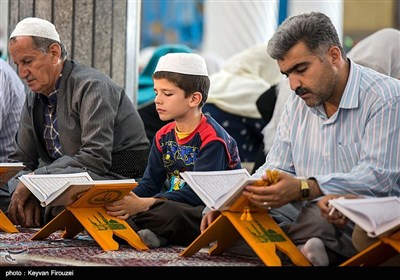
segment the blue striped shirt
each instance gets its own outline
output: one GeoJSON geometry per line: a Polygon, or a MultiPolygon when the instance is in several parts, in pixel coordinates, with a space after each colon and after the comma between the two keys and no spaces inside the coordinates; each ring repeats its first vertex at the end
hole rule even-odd
{"type": "Polygon", "coordinates": [[[287,101],[279,124],[277,128],[275,141],[267,156],[265,164],[254,173],[260,175],[264,173],[266,169],[279,169],[293,174],[297,176],[316,179],[322,192],[326,194],[344,194],[351,193],[370,196],[400,196],[400,81],[363,67],[350,61],[350,74],[337,112],[328,119],[322,106],[316,107],[308,107],[302,99],[292,93],[287,101]]]}
{"type": "Polygon", "coordinates": [[[0,58],[0,162],[6,162],[9,155],[15,151],[16,147],[16,143],[15,136],[18,130],[21,113],[25,101],[26,95],[24,85],[13,68],[5,61],[0,58]]]}

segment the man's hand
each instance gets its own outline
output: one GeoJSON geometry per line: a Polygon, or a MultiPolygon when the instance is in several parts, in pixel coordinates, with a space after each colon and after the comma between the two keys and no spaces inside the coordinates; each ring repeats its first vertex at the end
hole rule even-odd
{"type": "Polygon", "coordinates": [[[39,202],[26,187],[21,181],[17,186],[12,196],[7,213],[7,215],[13,224],[20,225],[24,227],[41,227],[41,207],[39,202]]]}
{"type": "Polygon", "coordinates": [[[325,218],[326,218],[328,222],[333,224],[339,227],[343,227],[348,221],[346,217],[341,213],[340,212],[333,209],[332,210],[332,206],[329,205],[329,200],[334,199],[341,197],[345,198],[346,199],[359,198],[359,196],[353,195],[348,195],[328,194],[330,195],[326,195],[320,199],[317,203],[317,204],[321,211],[321,215],[325,218]]]}
{"type": "Polygon", "coordinates": [[[202,232],[218,217],[221,213],[218,211],[208,211],[204,216],[201,221],[200,227],[200,231],[202,232]]]}
{"type": "MultiPolygon", "coordinates": [[[[246,186],[243,192],[243,195],[249,198],[250,202],[258,207],[270,209],[271,208],[278,208],[286,204],[299,198],[300,190],[300,181],[291,175],[284,172],[279,172],[279,180],[275,183],[266,186],[254,185],[250,185],[246,186]]],[[[265,173],[262,177],[264,181],[268,180],[268,177],[265,173]]]]}

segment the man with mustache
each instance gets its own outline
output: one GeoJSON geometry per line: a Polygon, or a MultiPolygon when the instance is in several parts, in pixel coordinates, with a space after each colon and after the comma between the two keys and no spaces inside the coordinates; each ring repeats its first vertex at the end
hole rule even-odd
{"type": "MultiPolygon", "coordinates": [[[[351,236],[354,225],[350,223],[339,229],[322,217],[317,202],[322,196],[330,194],[353,194],[367,196],[398,196],[400,192],[400,153],[399,143],[400,133],[400,84],[398,80],[361,66],[347,58],[331,20],[324,13],[312,12],[287,18],[279,27],[268,43],[268,54],[276,60],[281,72],[287,76],[291,88],[294,92],[289,97],[286,103],[277,129],[274,143],[266,157],[266,161],[254,174],[266,177],[265,170],[270,169],[280,169],[280,180],[275,184],[265,187],[247,185],[243,193],[254,205],[270,209],[270,214],[309,260],[315,266],[336,265],[358,252],[352,245],[351,236]]],[[[219,213],[210,212],[202,219],[201,230],[203,231],[219,213]]]]}

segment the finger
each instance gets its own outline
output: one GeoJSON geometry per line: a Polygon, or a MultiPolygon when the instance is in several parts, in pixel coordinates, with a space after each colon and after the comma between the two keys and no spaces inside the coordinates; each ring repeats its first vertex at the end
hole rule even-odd
{"type": "Polygon", "coordinates": [[[115,217],[121,217],[126,215],[126,213],[127,215],[126,210],[110,210],[112,211],[107,211],[107,214],[115,217]]]}
{"type": "Polygon", "coordinates": [[[108,215],[115,217],[119,216],[118,215],[116,211],[110,211],[110,210],[106,212],[108,215]]]}
{"type": "Polygon", "coordinates": [[[129,214],[125,214],[123,215],[117,216],[118,220],[119,219],[125,220],[129,218],[129,214]]]}
{"type": "Polygon", "coordinates": [[[112,211],[112,207],[110,203],[109,205],[108,203],[104,205],[104,208],[108,211],[112,211]]]}
{"type": "Polygon", "coordinates": [[[334,219],[339,220],[344,218],[342,217],[344,217],[342,213],[338,211],[335,211],[332,216],[334,219]]]}
{"type": "Polygon", "coordinates": [[[213,221],[214,217],[215,216],[211,214],[209,215],[208,215],[205,217],[203,227],[204,225],[203,230],[204,230],[209,227],[209,226],[213,221]]]}
{"type": "Polygon", "coordinates": [[[252,193],[250,193],[250,196],[249,194],[248,198],[252,205],[259,207],[262,207],[262,202],[260,202],[260,198],[259,198],[260,196],[256,194],[252,193]]]}
{"type": "Polygon", "coordinates": [[[218,217],[220,213],[218,212],[210,212],[206,214],[201,221],[200,227],[200,231],[202,232],[218,217]]]}
{"type": "Polygon", "coordinates": [[[201,220],[200,228],[200,232],[203,232],[207,227],[207,218],[205,218],[201,220]]]}
{"type": "Polygon", "coordinates": [[[318,205],[321,209],[328,210],[331,208],[332,208],[329,203],[329,201],[320,201],[318,204],[318,205]]]}
{"type": "Polygon", "coordinates": [[[345,219],[338,219],[334,221],[334,224],[338,227],[342,227],[347,223],[345,219]]]}
{"type": "Polygon", "coordinates": [[[17,214],[16,212],[17,219],[20,225],[24,225],[22,226],[26,227],[26,219],[24,210],[24,206],[22,205],[18,205],[17,208],[17,214]]]}
{"type": "Polygon", "coordinates": [[[107,207],[112,208],[117,206],[118,205],[118,201],[113,201],[115,202],[109,202],[104,205],[107,207]]]}
{"type": "Polygon", "coordinates": [[[33,220],[34,212],[27,210],[28,211],[24,213],[25,218],[24,223],[24,227],[30,228],[35,227],[33,220]]]}
{"type": "Polygon", "coordinates": [[[41,208],[39,207],[35,207],[35,209],[34,214],[35,212],[34,219],[34,227],[41,227],[41,208]]]}
{"type": "Polygon", "coordinates": [[[266,201],[265,200],[262,204],[262,207],[268,210],[268,211],[272,209],[271,205],[269,205],[271,204],[266,201]]]}
{"type": "Polygon", "coordinates": [[[115,212],[121,211],[125,209],[124,208],[122,204],[121,205],[117,205],[113,203],[109,203],[105,205],[105,208],[110,211],[115,212]]]}
{"type": "Polygon", "coordinates": [[[247,193],[249,194],[253,192],[253,193],[261,195],[268,193],[267,188],[270,186],[262,186],[248,185],[247,187],[246,185],[244,192],[242,193],[247,193]]]}
{"type": "Polygon", "coordinates": [[[19,225],[18,219],[16,213],[17,213],[16,209],[14,205],[14,203],[10,203],[9,207],[7,211],[7,215],[11,222],[15,225],[19,225]]]}
{"type": "Polygon", "coordinates": [[[268,200],[268,196],[252,193],[250,193],[248,197],[250,202],[254,205],[263,208],[268,209],[272,207],[273,205],[272,201],[268,200]]]}
{"type": "Polygon", "coordinates": [[[330,210],[331,212],[331,207],[327,207],[324,205],[325,206],[320,206],[320,209],[321,213],[324,217],[329,216],[330,210]]]}

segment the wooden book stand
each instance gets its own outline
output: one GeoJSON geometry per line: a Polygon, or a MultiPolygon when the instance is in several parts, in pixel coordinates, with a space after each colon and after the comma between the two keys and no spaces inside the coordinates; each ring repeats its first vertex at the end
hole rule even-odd
{"type": "Polygon", "coordinates": [[[119,244],[113,239],[113,235],[123,239],[128,242],[131,246],[139,250],[145,250],[149,249],[141,240],[134,230],[125,221],[108,215],[104,207],[104,203],[115,201],[121,199],[133,189],[138,184],[119,186],[117,182],[108,184],[96,185],[93,180],[94,185],[73,203],[70,205],[34,235],[30,240],[35,240],[47,238],[50,234],[58,230],[64,230],[62,238],[72,238],[85,229],[92,237],[105,251],[114,250],[118,250],[119,244]]]}
{"type": "Polygon", "coordinates": [[[0,229],[8,233],[16,233],[20,232],[18,230],[9,219],[1,209],[0,211],[0,229]]]}
{"type": "Polygon", "coordinates": [[[256,208],[251,208],[247,214],[251,216],[244,220],[242,214],[248,203],[248,199],[242,195],[228,210],[222,211],[220,216],[199,236],[179,255],[186,257],[191,256],[204,247],[217,240],[215,245],[209,251],[209,255],[220,255],[236,241],[242,237],[259,257],[267,266],[282,266],[281,260],[276,253],[276,249],[278,249],[287,255],[295,265],[302,266],[310,266],[310,263],[291,241],[278,225],[269,215],[266,209],[256,208]]]}
{"type": "Polygon", "coordinates": [[[388,236],[381,236],[378,241],[354,256],[340,265],[341,266],[377,266],[383,263],[396,255],[400,254],[400,229],[394,233],[388,236]]]}

